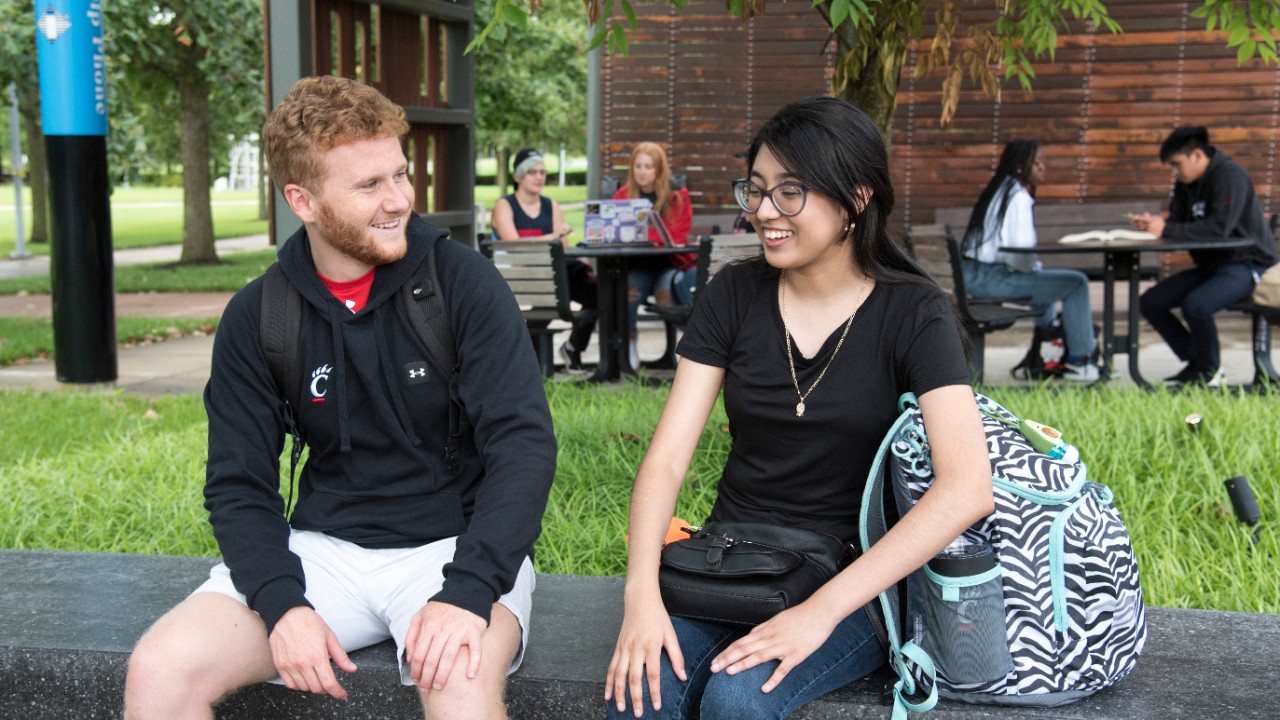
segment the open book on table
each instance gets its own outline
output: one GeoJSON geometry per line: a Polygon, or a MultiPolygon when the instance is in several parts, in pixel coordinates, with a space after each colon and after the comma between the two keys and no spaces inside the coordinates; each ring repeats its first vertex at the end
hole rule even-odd
{"type": "Polygon", "coordinates": [[[1117,228],[1108,230],[1094,230],[1066,235],[1058,239],[1059,244],[1069,244],[1085,242],[1136,242],[1157,240],[1156,236],[1151,233],[1128,228],[1117,228]]]}

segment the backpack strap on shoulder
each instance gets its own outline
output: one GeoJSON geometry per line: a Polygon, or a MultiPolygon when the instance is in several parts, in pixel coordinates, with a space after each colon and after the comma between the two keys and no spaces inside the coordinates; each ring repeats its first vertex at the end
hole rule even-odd
{"type": "MultiPolygon", "coordinates": [[[[889,657],[889,666],[899,678],[891,690],[893,702],[892,720],[906,720],[909,712],[922,713],[934,707],[938,698],[935,666],[927,652],[916,642],[923,633],[903,626],[907,621],[907,596],[910,591],[910,582],[905,578],[880,592],[877,599],[866,606],[873,629],[889,657]]],[[[904,393],[899,399],[898,408],[901,413],[890,428],[878,449],[863,492],[859,521],[859,539],[862,553],[884,537],[892,526],[905,513],[897,504],[894,484],[901,481],[901,469],[895,467],[894,444],[900,435],[919,430],[912,422],[912,411],[918,408],[918,401],[912,393],[904,393]]]]}
{"type": "Polygon", "coordinates": [[[298,339],[300,332],[302,301],[301,294],[289,283],[278,262],[272,264],[265,273],[260,312],[260,345],[275,384],[277,393],[283,402],[286,426],[291,437],[290,470],[290,489],[285,512],[286,518],[291,514],[296,470],[305,443],[297,426],[295,410],[298,402],[298,339]]]}
{"type": "Polygon", "coordinates": [[[278,263],[273,263],[265,273],[260,314],[260,344],[280,396],[289,404],[295,404],[294,392],[288,391],[290,377],[296,382],[298,361],[296,350],[297,337],[300,330],[301,296],[290,284],[278,263]]]}
{"type": "Polygon", "coordinates": [[[449,433],[445,448],[446,467],[450,473],[458,473],[461,467],[459,451],[460,439],[470,432],[471,426],[460,397],[460,371],[455,342],[436,265],[437,244],[446,240],[442,238],[429,250],[424,261],[415,272],[410,282],[403,287],[401,296],[409,319],[419,337],[427,347],[429,355],[439,371],[448,375],[449,409],[449,433]]]}

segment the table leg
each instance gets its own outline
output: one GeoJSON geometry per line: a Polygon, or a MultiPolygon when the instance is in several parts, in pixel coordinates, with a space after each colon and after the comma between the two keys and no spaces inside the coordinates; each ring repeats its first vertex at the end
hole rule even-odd
{"type": "Polygon", "coordinates": [[[1116,258],[1113,253],[1107,252],[1104,256],[1104,278],[1103,341],[1102,354],[1104,377],[1109,378],[1114,370],[1114,356],[1116,349],[1115,322],[1115,300],[1116,258]]]}
{"type": "Polygon", "coordinates": [[[1124,255],[1124,261],[1127,266],[1128,278],[1128,328],[1127,345],[1129,374],[1134,383],[1144,389],[1150,389],[1151,385],[1143,377],[1139,368],[1139,345],[1140,311],[1139,305],[1140,291],[1140,255],[1135,252],[1124,255]]]}
{"type": "Polygon", "coordinates": [[[627,313],[627,282],[626,261],[621,258],[602,257],[598,261],[598,271],[599,313],[598,342],[600,349],[600,358],[595,372],[587,380],[594,382],[619,380],[623,373],[635,375],[635,370],[630,367],[628,354],[627,313]]]}

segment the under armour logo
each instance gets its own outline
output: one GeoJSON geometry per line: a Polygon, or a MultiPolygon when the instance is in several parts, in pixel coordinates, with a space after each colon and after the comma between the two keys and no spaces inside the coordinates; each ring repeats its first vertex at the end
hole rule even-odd
{"type": "Polygon", "coordinates": [[[421,362],[409,363],[404,366],[407,373],[407,384],[412,385],[428,381],[427,362],[421,362]]]}

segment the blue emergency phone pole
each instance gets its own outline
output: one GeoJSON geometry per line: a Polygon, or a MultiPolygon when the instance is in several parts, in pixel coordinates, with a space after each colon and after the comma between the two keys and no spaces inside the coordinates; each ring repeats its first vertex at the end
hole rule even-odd
{"type": "Polygon", "coordinates": [[[117,378],[117,368],[112,245],[106,141],[107,128],[106,61],[103,34],[102,0],[36,0],[35,9],[39,79],[48,169],[51,216],[51,276],[56,374],[59,381],[70,383],[113,383],[117,378]]]}

